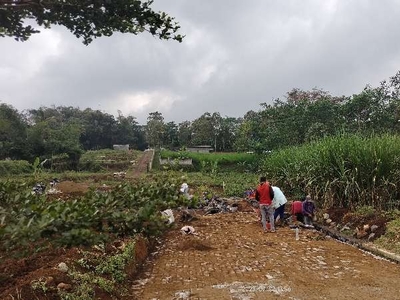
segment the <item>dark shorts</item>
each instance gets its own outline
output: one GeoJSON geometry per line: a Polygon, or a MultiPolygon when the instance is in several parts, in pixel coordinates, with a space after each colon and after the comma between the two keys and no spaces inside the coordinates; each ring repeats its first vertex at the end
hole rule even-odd
{"type": "Polygon", "coordinates": [[[302,213],[296,213],[295,216],[297,221],[304,222],[304,217],[302,213]]]}
{"type": "Polygon", "coordinates": [[[280,220],[282,221],[284,220],[285,204],[282,205],[275,209],[274,215],[274,219],[275,219],[279,216],[280,216],[280,220]]]}

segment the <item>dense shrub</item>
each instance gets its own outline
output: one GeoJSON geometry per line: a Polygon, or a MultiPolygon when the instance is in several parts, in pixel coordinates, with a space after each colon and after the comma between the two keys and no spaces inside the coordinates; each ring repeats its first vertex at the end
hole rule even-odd
{"type": "Polygon", "coordinates": [[[165,221],[159,212],[167,208],[175,208],[181,205],[187,205],[186,200],[179,192],[179,182],[167,174],[150,181],[144,181],[133,184],[125,183],[119,185],[109,192],[90,191],[78,199],[66,201],[59,200],[50,202],[44,195],[32,195],[29,187],[11,182],[0,182],[0,248],[11,249],[17,245],[21,247],[29,247],[32,243],[36,245],[41,242],[49,242],[57,244],[70,246],[77,245],[91,245],[107,239],[111,236],[130,236],[141,233],[147,236],[157,235],[167,228],[165,221]]]}
{"type": "Polygon", "coordinates": [[[78,165],[78,169],[82,171],[97,172],[105,170],[120,171],[124,171],[128,169],[137,158],[139,154],[139,151],[126,151],[122,150],[102,149],[104,150],[89,151],[85,152],[81,157],[78,165]]]}
{"type": "MultiPolygon", "coordinates": [[[[51,157],[50,163],[49,165],[52,171],[57,172],[63,172],[68,170],[72,170],[74,165],[68,154],[64,153],[56,155],[55,155],[51,157]]],[[[47,163],[46,166],[48,165],[47,163]]]]}
{"type": "Polygon", "coordinates": [[[384,248],[397,254],[400,254],[400,239],[399,235],[400,229],[400,218],[398,215],[397,218],[387,223],[386,227],[386,231],[385,235],[380,237],[376,242],[376,244],[383,246],[384,248]]]}
{"type": "Polygon", "coordinates": [[[22,160],[4,160],[0,161],[0,176],[5,176],[21,174],[28,174],[33,172],[33,168],[31,164],[30,165],[28,161],[22,160]]]}

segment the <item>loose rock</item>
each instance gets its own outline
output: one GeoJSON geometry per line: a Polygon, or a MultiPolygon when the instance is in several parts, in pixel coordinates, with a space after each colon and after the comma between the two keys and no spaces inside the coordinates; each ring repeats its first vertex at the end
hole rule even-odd
{"type": "Polygon", "coordinates": [[[370,241],[375,237],[375,233],[371,232],[373,233],[369,233],[371,234],[368,236],[368,241],[370,241]]]}
{"type": "Polygon", "coordinates": [[[65,264],[67,263],[62,262],[58,264],[57,269],[60,271],[65,273],[68,272],[69,269],[67,265],[65,264]]]}
{"type": "Polygon", "coordinates": [[[370,229],[371,229],[371,232],[374,232],[380,227],[376,225],[372,225],[370,229]]]}
{"type": "Polygon", "coordinates": [[[68,284],[61,282],[63,283],[59,283],[57,286],[58,289],[63,290],[69,290],[73,287],[69,284],[68,284]]]}

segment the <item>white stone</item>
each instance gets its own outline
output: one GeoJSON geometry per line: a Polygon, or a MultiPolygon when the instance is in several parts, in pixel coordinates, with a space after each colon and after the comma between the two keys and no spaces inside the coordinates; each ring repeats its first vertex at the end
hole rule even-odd
{"type": "Polygon", "coordinates": [[[58,264],[57,269],[60,271],[65,273],[68,272],[69,269],[67,265],[65,264],[67,263],[62,262],[58,264]]]}
{"type": "Polygon", "coordinates": [[[374,225],[372,225],[371,228],[371,232],[375,232],[378,228],[380,226],[374,225]]]}

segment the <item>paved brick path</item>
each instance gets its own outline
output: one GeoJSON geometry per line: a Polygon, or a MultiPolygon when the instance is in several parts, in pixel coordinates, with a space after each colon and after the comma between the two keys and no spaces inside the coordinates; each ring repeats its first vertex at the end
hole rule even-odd
{"type": "Polygon", "coordinates": [[[176,228],[169,233],[162,248],[153,260],[148,262],[147,271],[134,287],[138,299],[213,299],[365,299],[400,299],[398,284],[400,279],[400,267],[393,263],[376,258],[353,247],[322,236],[316,231],[300,230],[300,240],[296,242],[294,230],[287,228],[278,228],[277,233],[263,233],[252,213],[239,212],[235,213],[201,216],[190,224],[194,227],[198,235],[192,236],[182,235],[179,229],[184,224],[176,224],[176,228]]]}

